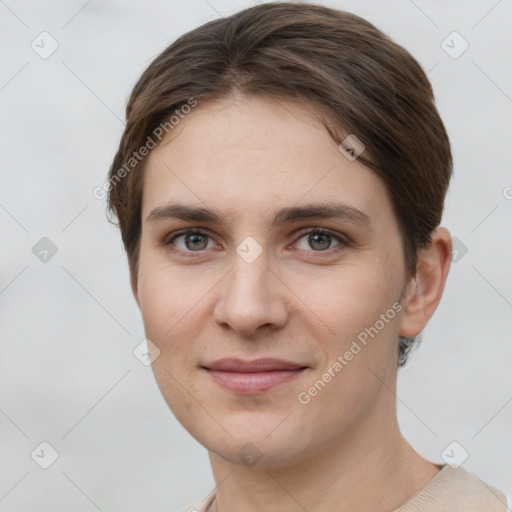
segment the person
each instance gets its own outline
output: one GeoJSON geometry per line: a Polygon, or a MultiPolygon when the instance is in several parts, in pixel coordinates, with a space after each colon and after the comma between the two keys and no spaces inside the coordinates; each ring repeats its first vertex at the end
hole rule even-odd
{"type": "Polygon", "coordinates": [[[396,415],[396,374],[439,304],[450,267],[452,249],[450,232],[440,224],[453,166],[449,138],[436,108],[431,85],[417,60],[369,22],[353,14],[315,4],[278,2],[253,6],[228,17],[211,21],[181,36],[151,63],[134,86],[126,108],[126,126],[108,178],[108,210],[116,215],[127,254],[133,293],[142,315],[153,372],[164,399],[183,427],[208,451],[217,487],[187,510],[216,512],[361,510],[368,511],[471,511],[506,512],[505,494],[473,476],[458,463],[436,463],[419,455],[400,432],[396,415]]]}

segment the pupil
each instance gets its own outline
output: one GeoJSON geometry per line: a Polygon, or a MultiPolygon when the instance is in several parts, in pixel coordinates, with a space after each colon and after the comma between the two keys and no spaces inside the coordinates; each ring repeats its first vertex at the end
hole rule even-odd
{"type": "Polygon", "coordinates": [[[323,250],[329,248],[330,242],[328,239],[328,235],[319,234],[315,234],[310,236],[310,243],[314,244],[318,242],[314,239],[320,239],[320,245],[324,245],[322,246],[324,247],[317,247],[318,249],[323,250]],[[324,241],[322,244],[322,237],[324,241]]]}
{"type": "MultiPolygon", "coordinates": [[[[199,234],[188,234],[186,238],[186,242],[192,241],[193,248],[191,249],[200,249],[205,248],[201,246],[201,239],[205,239],[203,235],[199,234]]],[[[186,246],[190,249],[192,248],[188,246],[188,242],[186,246]]],[[[203,241],[203,246],[204,244],[204,240],[203,241]]]]}

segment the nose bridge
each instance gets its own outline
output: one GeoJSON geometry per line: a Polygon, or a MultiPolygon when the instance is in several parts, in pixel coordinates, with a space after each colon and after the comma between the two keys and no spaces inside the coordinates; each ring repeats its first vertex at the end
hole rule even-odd
{"type": "Polygon", "coordinates": [[[269,263],[268,252],[264,248],[260,242],[251,236],[246,236],[236,247],[236,253],[233,258],[233,267],[230,278],[230,287],[232,292],[243,295],[248,294],[256,298],[259,294],[259,292],[264,293],[265,289],[265,281],[268,277],[268,267],[269,263]]]}
{"type": "Polygon", "coordinates": [[[283,297],[280,297],[280,290],[269,268],[269,261],[263,249],[256,255],[254,246],[249,241],[241,243],[237,249],[237,253],[233,259],[232,269],[226,277],[221,299],[217,305],[215,316],[218,323],[227,324],[240,333],[249,334],[262,325],[269,324],[280,324],[285,320],[286,310],[284,306],[283,297]]]}
{"type": "Polygon", "coordinates": [[[230,271],[228,291],[229,296],[227,298],[243,306],[248,307],[252,302],[252,309],[260,308],[269,297],[265,297],[269,290],[267,289],[268,281],[268,259],[263,252],[253,260],[240,255],[240,246],[237,250],[237,254],[234,259],[232,273],[230,271]]]}

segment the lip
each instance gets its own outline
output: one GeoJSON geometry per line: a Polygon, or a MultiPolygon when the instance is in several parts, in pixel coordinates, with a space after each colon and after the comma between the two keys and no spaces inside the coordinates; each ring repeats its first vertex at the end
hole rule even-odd
{"type": "Polygon", "coordinates": [[[284,370],[295,370],[306,367],[306,365],[302,364],[274,358],[262,358],[250,361],[246,361],[236,358],[224,358],[203,366],[208,369],[229,372],[251,373],[284,370]]]}
{"type": "Polygon", "coordinates": [[[245,361],[234,358],[220,359],[203,367],[211,376],[216,383],[223,387],[242,394],[253,394],[262,393],[291,380],[297,377],[305,371],[308,367],[298,363],[272,358],[264,358],[251,361],[245,361]]]}

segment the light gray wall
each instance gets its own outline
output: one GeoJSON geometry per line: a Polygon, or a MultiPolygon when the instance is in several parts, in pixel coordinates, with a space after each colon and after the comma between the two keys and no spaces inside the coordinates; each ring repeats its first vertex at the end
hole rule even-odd
{"type": "MultiPolygon", "coordinates": [[[[130,289],[126,260],[118,231],[105,220],[105,202],[94,199],[92,189],[103,183],[123,129],[123,111],[130,89],[150,61],[179,35],[207,21],[252,5],[249,1],[222,0],[158,1],[113,0],[71,1],[7,0],[0,2],[1,71],[0,82],[2,184],[0,190],[0,223],[4,250],[0,251],[0,511],[175,510],[195,500],[214,485],[206,452],[175,420],[161,397],[150,368],[142,365],[131,352],[145,338],[141,319],[130,289]],[[31,250],[45,236],[58,251],[43,264],[31,250]],[[52,460],[47,441],[58,453],[58,459],[45,470],[38,465],[52,460]],[[59,46],[49,57],[53,41],[59,46]]],[[[453,145],[456,173],[447,197],[444,223],[468,250],[453,264],[441,305],[424,333],[422,344],[400,376],[398,394],[399,421],[406,437],[426,458],[442,463],[441,453],[454,440],[470,453],[464,467],[512,496],[512,187],[510,156],[512,104],[511,38],[512,1],[331,0],[323,4],[353,12],[370,20],[410,51],[428,72],[453,145]],[[455,30],[470,44],[457,59],[448,55],[440,44],[455,30]]],[[[446,42],[456,52],[462,43],[451,35],[446,42]]]]}

